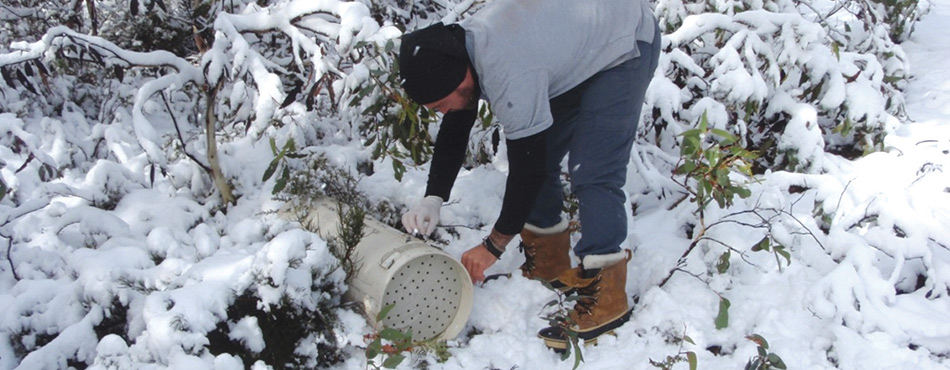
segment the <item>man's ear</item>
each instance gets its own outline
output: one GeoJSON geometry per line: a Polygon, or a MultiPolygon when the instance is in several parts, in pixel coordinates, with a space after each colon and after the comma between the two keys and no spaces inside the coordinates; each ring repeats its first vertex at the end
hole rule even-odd
{"type": "Polygon", "coordinates": [[[466,74],[456,91],[462,90],[471,86],[474,82],[471,66],[466,67],[466,74]]]}

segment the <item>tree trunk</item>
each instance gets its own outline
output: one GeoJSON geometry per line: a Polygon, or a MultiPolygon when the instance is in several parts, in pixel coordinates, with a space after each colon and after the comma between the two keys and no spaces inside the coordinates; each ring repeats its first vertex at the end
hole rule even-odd
{"type": "Polygon", "coordinates": [[[211,168],[212,179],[220,193],[224,204],[232,204],[236,201],[233,196],[231,187],[227,179],[222,173],[218,159],[216,143],[216,131],[215,124],[216,122],[214,104],[217,92],[220,85],[216,85],[212,87],[210,85],[207,94],[206,110],[205,115],[206,121],[207,155],[209,164],[211,168]]]}

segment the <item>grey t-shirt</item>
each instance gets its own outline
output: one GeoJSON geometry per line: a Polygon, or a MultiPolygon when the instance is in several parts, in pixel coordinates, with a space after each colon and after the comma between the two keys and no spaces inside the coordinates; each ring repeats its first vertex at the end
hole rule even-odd
{"type": "Polygon", "coordinates": [[[515,140],[536,134],[550,127],[553,122],[549,105],[549,100],[573,88],[597,73],[639,56],[637,41],[652,42],[655,34],[655,19],[646,0],[495,0],[461,23],[466,32],[466,45],[478,76],[483,98],[489,101],[505,132],[507,139],[515,140]]]}

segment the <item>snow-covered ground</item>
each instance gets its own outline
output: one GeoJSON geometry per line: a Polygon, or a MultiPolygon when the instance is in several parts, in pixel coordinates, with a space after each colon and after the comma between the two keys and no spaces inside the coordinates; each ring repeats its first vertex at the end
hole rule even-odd
{"type": "MultiPolygon", "coordinates": [[[[627,191],[636,206],[627,245],[636,252],[628,270],[628,294],[638,298],[631,321],[583,352],[585,369],[654,369],[649,361],[694,352],[700,369],[737,369],[757,355],[757,344],[745,337],[759,334],[790,369],[950,369],[950,172],[950,92],[950,43],[946,42],[946,25],[950,23],[950,0],[936,0],[905,45],[913,76],[905,95],[910,122],[892,122],[885,150],[851,162],[826,154],[821,174],[767,173],[748,186],[754,195],[725,210],[707,209],[705,237],[663,287],[657,286],[675,266],[696,232],[694,207],[650,192],[645,177],[631,164],[627,191]],[[750,249],[767,235],[790,252],[788,259],[769,252],[750,249]],[[716,328],[723,300],[728,300],[728,325],[716,328]],[[714,267],[727,251],[730,266],[719,273],[714,267]]],[[[97,161],[51,184],[6,170],[0,174],[10,187],[38,197],[5,214],[0,227],[11,234],[0,277],[0,333],[20,333],[24,347],[44,334],[59,334],[45,346],[18,360],[8,334],[0,337],[0,370],[65,368],[67,358],[94,363],[95,369],[242,369],[238,356],[205,354],[206,335],[223,319],[234,294],[265,280],[274,286],[254,286],[264,308],[285,298],[301,306],[314,305],[312,276],[324,276],[331,284],[342,280],[342,271],[334,271],[324,240],[268,213],[282,205],[271,196],[272,180],[257,190],[247,185],[241,201],[225,213],[191,198],[212,188],[194,164],[171,163],[153,186],[143,177],[149,162],[130,131],[108,126],[100,135],[117,161],[97,161]],[[102,322],[113,302],[129,305],[128,342],[116,334],[97,339],[92,328],[102,322]]],[[[555,294],[517,275],[475,287],[473,309],[464,333],[449,343],[450,358],[441,364],[430,354],[413,356],[399,368],[460,369],[571,369],[574,363],[545,348],[535,333],[546,325],[541,309],[555,294]]],[[[463,171],[442,214],[443,224],[465,226],[438,229],[446,252],[456,257],[479,242],[488,229],[476,230],[473,225],[490,225],[499,212],[506,166],[503,149],[492,164],[463,171]]],[[[51,157],[38,160],[59,163],[72,154],[55,150],[61,138],[93,136],[86,126],[47,120],[26,121],[9,113],[0,113],[0,132],[13,131],[29,149],[44,147],[51,157]],[[38,121],[50,137],[32,134],[38,121]]],[[[397,183],[388,162],[360,181],[359,189],[373,199],[408,205],[422,197],[426,170],[412,167],[397,183]]],[[[240,137],[222,145],[224,171],[237,183],[257,185],[272,156],[268,146],[240,137]]],[[[365,337],[372,330],[359,315],[341,309],[337,337],[347,357],[333,369],[366,369],[365,337]]],[[[362,145],[338,131],[334,145],[317,148],[335,165],[352,167],[369,156],[362,145]]],[[[231,322],[230,335],[254,352],[265,345],[255,318],[231,322]]],[[[523,257],[510,251],[488,273],[515,271],[523,257]]],[[[0,147],[6,166],[14,170],[28,160],[0,147]]],[[[282,121],[304,132],[323,129],[321,124],[282,121]]],[[[81,114],[66,112],[68,119],[85,122],[81,114]]],[[[683,361],[672,368],[689,368],[683,361]]]]}

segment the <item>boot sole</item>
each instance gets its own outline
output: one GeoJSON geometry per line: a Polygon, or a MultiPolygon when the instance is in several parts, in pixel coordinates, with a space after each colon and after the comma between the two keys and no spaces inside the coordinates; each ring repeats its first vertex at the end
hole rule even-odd
{"type": "MultiPolygon", "coordinates": [[[[555,351],[555,352],[562,353],[568,350],[569,342],[565,340],[556,340],[544,337],[542,337],[544,340],[544,344],[549,348],[555,351]]],[[[616,335],[614,331],[610,330],[601,334],[601,335],[592,339],[584,341],[584,346],[596,346],[599,337],[605,335],[616,335]]]]}
{"type": "MultiPolygon", "coordinates": [[[[604,334],[615,335],[614,330],[619,327],[628,322],[633,310],[629,309],[617,318],[597,327],[584,331],[577,332],[578,339],[584,341],[585,345],[596,345],[597,339],[604,334]]],[[[567,350],[570,344],[568,339],[560,328],[549,327],[542,330],[538,333],[538,337],[542,338],[546,346],[557,351],[563,351],[567,350]]]]}

